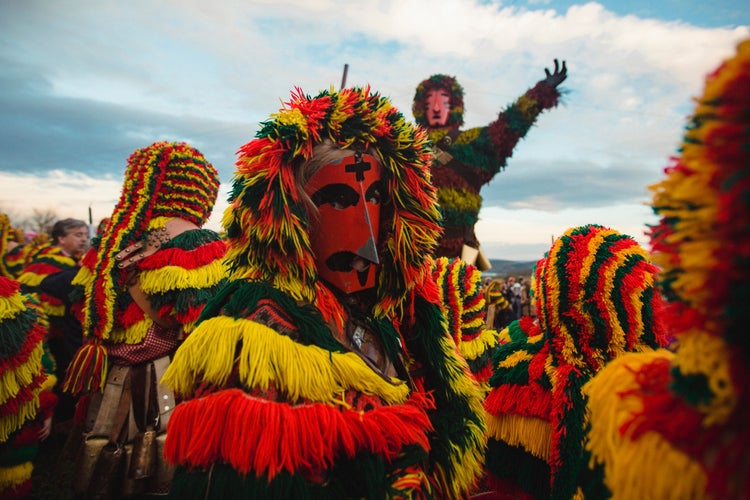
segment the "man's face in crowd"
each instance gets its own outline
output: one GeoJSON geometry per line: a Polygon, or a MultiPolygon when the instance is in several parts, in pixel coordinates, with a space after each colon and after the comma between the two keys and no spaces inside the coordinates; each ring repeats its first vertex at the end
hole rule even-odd
{"type": "Polygon", "coordinates": [[[69,255],[77,257],[85,253],[89,245],[89,233],[87,227],[79,227],[70,231],[64,236],[58,238],[58,244],[62,250],[69,255]]]}
{"type": "Polygon", "coordinates": [[[445,126],[451,109],[450,102],[450,93],[444,89],[435,89],[427,92],[426,97],[426,109],[425,111],[428,124],[432,127],[440,127],[445,126]]]}

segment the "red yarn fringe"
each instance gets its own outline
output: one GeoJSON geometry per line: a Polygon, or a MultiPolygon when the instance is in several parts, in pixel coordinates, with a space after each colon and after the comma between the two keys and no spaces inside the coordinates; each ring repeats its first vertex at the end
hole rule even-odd
{"type": "Polygon", "coordinates": [[[297,406],[254,398],[239,389],[228,389],[206,397],[181,403],[175,409],[169,424],[164,454],[168,462],[205,468],[214,462],[225,461],[243,475],[253,471],[259,476],[264,473],[270,479],[282,471],[320,473],[343,454],[351,458],[363,449],[381,455],[386,460],[394,460],[406,445],[417,445],[426,450],[430,448],[427,434],[432,428],[425,409],[430,401],[423,397],[409,399],[406,404],[381,408],[366,412],[343,410],[323,404],[313,404],[297,406]]]}

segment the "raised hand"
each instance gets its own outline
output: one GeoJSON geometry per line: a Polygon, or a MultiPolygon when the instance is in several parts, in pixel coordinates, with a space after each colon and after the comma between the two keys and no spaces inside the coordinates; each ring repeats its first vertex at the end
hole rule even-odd
{"type": "Polygon", "coordinates": [[[560,67],[558,59],[554,59],[554,71],[552,74],[546,67],[545,70],[546,78],[542,82],[548,85],[553,87],[557,87],[561,83],[567,78],[567,72],[566,63],[563,59],[561,67],[560,67]]]}

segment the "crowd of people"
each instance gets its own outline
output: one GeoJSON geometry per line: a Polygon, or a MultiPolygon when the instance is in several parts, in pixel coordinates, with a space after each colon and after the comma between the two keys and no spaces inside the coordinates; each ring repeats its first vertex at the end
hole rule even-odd
{"type": "Polygon", "coordinates": [[[615,229],[593,223],[568,229],[537,262],[531,275],[482,279],[487,264],[473,230],[481,204],[480,188],[497,174],[539,114],[557,103],[568,70],[564,61],[487,126],[462,132],[463,93],[455,78],[437,74],[417,86],[413,124],[384,97],[368,88],[331,89],[310,97],[299,91],[262,125],[256,137],[240,148],[221,234],[204,227],[218,196],[219,174],[201,152],[185,142],[156,142],[135,150],[126,162],[120,200],[90,238],[90,225],[75,219],[57,220],[48,236],[29,240],[0,213],[0,498],[43,498],[33,479],[44,440],[61,434],[73,473],[53,498],[386,498],[486,499],[521,498],[743,498],[750,489],[749,428],[750,345],[744,332],[747,319],[750,173],[750,40],[709,75],[680,149],[661,182],[652,187],[659,223],[650,230],[650,250],[615,229]]]}

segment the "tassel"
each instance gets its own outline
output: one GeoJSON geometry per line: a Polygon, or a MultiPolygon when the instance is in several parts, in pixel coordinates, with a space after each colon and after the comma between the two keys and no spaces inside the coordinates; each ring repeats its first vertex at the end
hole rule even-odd
{"type": "Polygon", "coordinates": [[[105,384],[108,368],[108,358],[106,349],[99,341],[91,341],[80,348],[76,353],[67,370],[62,389],[66,392],[76,395],[84,391],[102,391],[105,384]]]}

